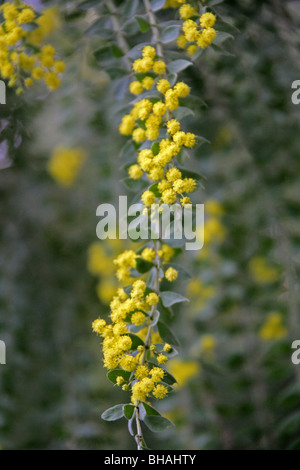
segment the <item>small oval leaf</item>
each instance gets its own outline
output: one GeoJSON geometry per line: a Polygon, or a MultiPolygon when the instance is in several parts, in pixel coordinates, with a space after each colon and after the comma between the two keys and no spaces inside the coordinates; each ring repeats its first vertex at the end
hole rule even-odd
{"type": "Polygon", "coordinates": [[[170,63],[167,67],[170,73],[175,73],[175,74],[180,72],[184,70],[191,65],[192,65],[192,62],[183,59],[179,59],[170,63]]]}
{"type": "Polygon", "coordinates": [[[180,33],[181,25],[171,25],[173,26],[169,26],[162,31],[161,38],[161,42],[165,44],[168,43],[175,41],[180,33]]]}
{"type": "Polygon", "coordinates": [[[174,426],[174,424],[166,418],[165,418],[161,416],[146,416],[144,420],[144,422],[149,429],[153,432],[160,432],[165,430],[174,426]]]}
{"type": "Polygon", "coordinates": [[[125,406],[124,404],[124,415],[126,418],[126,419],[130,420],[133,416],[135,409],[135,407],[134,406],[130,404],[126,404],[125,406]]]}
{"type": "Polygon", "coordinates": [[[116,405],[113,407],[108,409],[102,413],[101,418],[106,421],[114,421],[120,419],[124,416],[124,413],[123,404],[119,404],[121,405],[116,405]]]}
{"type": "Polygon", "coordinates": [[[144,402],[142,402],[142,406],[143,406],[147,417],[148,416],[160,416],[160,413],[158,411],[148,404],[144,402]]]}
{"type": "Polygon", "coordinates": [[[159,334],[163,340],[171,345],[179,346],[179,343],[177,339],[174,334],[166,324],[160,321],[157,324],[159,334]]]}
{"type": "Polygon", "coordinates": [[[131,373],[122,369],[116,369],[108,372],[107,375],[108,379],[113,383],[116,384],[117,377],[121,376],[122,377],[123,377],[125,382],[129,382],[128,381],[130,377],[131,373]]]}
{"type": "Polygon", "coordinates": [[[177,303],[186,302],[186,301],[189,302],[189,300],[180,294],[170,291],[165,291],[160,293],[160,297],[162,302],[165,307],[169,307],[177,303]]]}

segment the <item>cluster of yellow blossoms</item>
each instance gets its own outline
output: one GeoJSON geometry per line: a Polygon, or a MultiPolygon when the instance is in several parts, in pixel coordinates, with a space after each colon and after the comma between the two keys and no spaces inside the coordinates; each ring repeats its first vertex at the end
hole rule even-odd
{"type": "Polygon", "coordinates": [[[104,242],[95,242],[91,244],[88,250],[88,257],[87,268],[90,273],[98,278],[98,282],[96,288],[97,295],[101,302],[108,305],[116,293],[117,292],[118,284],[115,275],[113,261],[114,257],[117,252],[119,253],[124,246],[123,240],[109,238],[104,242]]]}
{"type": "Polygon", "coordinates": [[[261,327],[259,333],[262,340],[269,341],[284,338],[287,334],[287,328],[284,326],[282,313],[278,312],[271,312],[268,316],[265,322],[261,327]]]}
{"type": "Polygon", "coordinates": [[[259,284],[266,284],[275,282],[279,280],[280,273],[277,267],[271,264],[268,260],[263,257],[259,256],[255,256],[250,260],[249,265],[249,271],[253,279],[259,284]]]}
{"type": "Polygon", "coordinates": [[[56,181],[59,185],[65,187],[69,187],[73,184],[76,179],[83,164],[86,158],[86,154],[84,150],[80,148],[56,147],[53,151],[52,155],[49,161],[47,167],[49,173],[56,181]]]}
{"type": "MultiPolygon", "coordinates": [[[[104,366],[110,370],[108,377],[125,391],[131,391],[131,402],[137,406],[152,396],[162,400],[168,393],[170,383],[174,383],[173,377],[162,367],[176,352],[170,339],[171,345],[164,342],[165,337],[163,323],[159,320],[165,292],[160,292],[160,284],[163,279],[173,283],[178,277],[179,273],[175,267],[164,265],[169,263],[176,252],[173,248],[159,241],[151,242],[136,252],[130,249],[125,250],[114,261],[117,270],[116,275],[121,285],[110,304],[110,324],[103,319],[94,320],[93,330],[103,338],[103,352],[104,366]],[[147,284],[144,273],[150,271],[147,284]]],[[[153,205],[172,204],[179,201],[184,206],[192,203],[187,195],[196,190],[197,182],[175,164],[183,149],[192,149],[196,144],[197,138],[193,133],[184,131],[179,120],[181,102],[190,94],[190,87],[182,81],[173,83],[168,76],[168,68],[160,52],[150,45],[143,47],[141,57],[135,60],[132,67],[135,78],[129,86],[130,93],[135,96],[130,112],[123,117],[119,127],[121,135],[131,138],[133,145],[137,152],[137,159],[128,169],[129,177],[134,180],[143,179],[150,187],[140,196],[146,211],[153,205]]],[[[200,23],[205,41],[213,23],[211,17],[203,15],[200,23]]]]}
{"type": "MultiPolygon", "coordinates": [[[[137,263],[137,259],[142,259],[146,261],[151,262],[155,260],[156,254],[155,249],[147,247],[143,249],[140,255],[139,255],[132,250],[126,250],[117,257],[114,261],[114,263],[117,267],[117,271],[116,275],[119,281],[124,282],[122,283],[126,284],[132,283],[133,279],[130,274],[131,269],[136,269],[137,263]]],[[[163,244],[161,249],[156,252],[162,263],[168,263],[174,255],[174,249],[167,244],[163,244]]],[[[165,276],[168,281],[172,282],[177,279],[178,273],[174,268],[170,267],[165,271],[165,276]]]]}
{"type": "MultiPolygon", "coordinates": [[[[111,313],[110,314],[111,324],[107,324],[104,319],[96,319],[93,324],[93,330],[103,338],[103,349],[104,365],[108,370],[113,370],[119,367],[115,383],[125,391],[131,390],[131,402],[135,404],[140,401],[144,401],[151,395],[158,399],[164,398],[168,392],[168,387],[164,382],[165,370],[160,366],[168,362],[168,356],[173,350],[169,344],[163,342],[156,328],[151,326],[159,301],[159,295],[156,291],[149,288],[142,277],[134,279],[131,272],[137,268],[137,260],[142,260],[155,263],[158,257],[162,264],[169,263],[175,252],[170,246],[163,244],[157,252],[152,248],[148,246],[142,249],[140,255],[129,248],[117,256],[114,262],[117,269],[117,278],[125,285],[131,284],[130,287],[118,289],[110,304],[111,313]],[[136,335],[132,334],[131,330],[135,331],[136,335]],[[137,339],[140,344],[135,344],[137,339]]],[[[164,273],[165,278],[170,282],[175,281],[178,276],[178,270],[168,266],[164,273]]]]}
{"type": "Polygon", "coordinates": [[[0,12],[3,17],[3,21],[0,25],[0,77],[8,80],[9,87],[16,87],[18,95],[23,92],[24,85],[28,87],[33,86],[34,82],[43,79],[50,90],[54,90],[60,87],[60,76],[65,70],[65,63],[55,58],[56,51],[54,47],[50,45],[42,45],[38,40],[44,40],[45,32],[52,28],[53,16],[47,12],[38,18],[34,10],[29,6],[21,2],[5,2],[0,8],[0,12]]]}
{"type": "Polygon", "coordinates": [[[134,94],[139,94],[146,90],[154,88],[159,92],[162,98],[143,98],[134,104],[130,113],[124,116],[119,128],[121,135],[131,136],[134,142],[139,145],[150,140],[150,148],[144,148],[138,152],[137,163],[130,166],[128,175],[133,179],[139,179],[145,175],[151,182],[157,182],[157,189],[160,194],[159,198],[150,190],[145,191],[142,197],[143,204],[148,207],[155,203],[173,204],[179,197],[182,205],[190,204],[190,199],[185,194],[194,192],[198,183],[192,178],[183,178],[182,172],[174,166],[174,158],[179,155],[183,148],[193,148],[196,143],[196,136],[192,133],[182,131],[180,122],[172,116],[172,112],[176,110],[180,105],[179,99],[187,97],[190,92],[189,86],[183,82],[178,82],[172,87],[167,79],[160,76],[166,72],[166,64],[161,60],[157,60],[157,54],[154,47],[146,46],[142,52],[142,58],[135,61],[133,65],[133,70],[138,73],[138,80],[131,82],[130,91],[134,94]],[[146,74],[153,70],[158,76],[154,77],[146,74]],[[151,143],[156,141],[157,145],[151,147],[151,143]]]}
{"type": "Polygon", "coordinates": [[[185,4],[180,7],[180,17],[184,20],[182,27],[182,34],[177,39],[177,44],[179,48],[186,49],[188,54],[192,56],[196,52],[198,48],[205,49],[213,42],[217,35],[216,31],[213,27],[216,20],[215,14],[209,12],[205,13],[200,16],[194,8],[189,4],[185,4]]]}

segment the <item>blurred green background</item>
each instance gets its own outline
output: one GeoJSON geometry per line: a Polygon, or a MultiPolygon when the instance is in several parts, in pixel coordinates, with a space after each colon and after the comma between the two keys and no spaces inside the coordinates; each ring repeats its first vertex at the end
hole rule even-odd
{"type": "MultiPolygon", "coordinates": [[[[197,202],[207,202],[206,243],[201,253],[184,253],[178,262],[192,271],[193,279],[175,288],[192,298],[190,304],[176,309],[172,322],[182,344],[179,357],[169,366],[179,383],[176,393],[159,404],[161,412],[176,423],[176,429],[146,438],[152,449],[300,449],[300,367],[291,363],[291,342],[300,338],[299,317],[300,180],[299,137],[300,106],[291,103],[292,82],[300,78],[300,1],[228,0],[217,8],[235,39],[228,39],[220,50],[209,49],[182,74],[196,98],[190,101],[196,116],[187,119],[190,128],[211,141],[195,151],[186,166],[206,176],[202,189],[197,192],[197,202]]],[[[125,175],[119,153],[125,141],[117,132],[123,97],[122,61],[114,58],[111,66],[105,47],[95,55],[100,35],[102,43],[112,40],[103,23],[93,28],[105,2],[99,1],[99,9],[81,10],[76,1],[62,2],[34,2],[58,10],[60,19],[50,38],[68,65],[61,89],[49,95],[42,90],[33,90],[18,98],[9,89],[6,106],[0,106],[0,338],[7,344],[7,365],[0,365],[0,444],[3,449],[131,449],[135,447],[124,422],[106,423],[100,419],[101,411],[124,400],[123,394],[107,380],[102,364],[99,339],[90,331],[94,318],[108,315],[110,297],[116,285],[110,268],[112,259],[123,248],[122,243],[96,242],[96,208],[102,202],[117,202],[118,196],[128,194],[128,189],[120,182],[125,175]],[[67,185],[49,175],[49,161],[58,145],[66,149],[83,149],[86,155],[82,165],[75,168],[71,184],[67,185]]],[[[131,47],[145,40],[130,18],[128,38],[131,47]]]]}

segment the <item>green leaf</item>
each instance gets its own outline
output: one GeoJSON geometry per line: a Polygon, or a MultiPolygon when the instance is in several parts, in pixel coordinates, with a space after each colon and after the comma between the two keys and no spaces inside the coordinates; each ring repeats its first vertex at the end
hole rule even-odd
{"type": "Polygon", "coordinates": [[[165,44],[168,43],[175,41],[180,33],[181,25],[171,25],[173,26],[169,26],[162,31],[161,38],[161,42],[165,44]]]}
{"type": "Polygon", "coordinates": [[[131,160],[134,159],[136,160],[136,151],[131,140],[128,140],[122,149],[119,155],[119,158],[121,158],[126,162],[131,160]]]}
{"type": "Polygon", "coordinates": [[[175,118],[180,121],[184,118],[188,116],[194,116],[195,114],[190,108],[181,106],[175,110],[173,112],[175,118]]]}
{"type": "Polygon", "coordinates": [[[199,181],[201,180],[205,180],[206,178],[206,177],[196,172],[189,170],[187,170],[183,168],[179,168],[179,169],[181,172],[183,177],[186,178],[191,178],[195,179],[199,181]]]}
{"type": "Polygon", "coordinates": [[[143,274],[147,272],[154,266],[152,262],[147,261],[142,258],[137,258],[136,261],[136,269],[139,273],[143,274]]]}
{"type": "Polygon", "coordinates": [[[106,421],[114,421],[120,419],[124,416],[124,413],[123,404],[118,404],[120,405],[116,405],[113,407],[108,409],[102,413],[101,418],[106,421]]]}
{"type": "Polygon", "coordinates": [[[202,107],[202,106],[207,108],[208,106],[206,102],[202,99],[201,99],[199,95],[190,94],[185,98],[184,99],[185,106],[194,110],[197,110],[202,107]]]}
{"type": "Polygon", "coordinates": [[[155,416],[146,416],[144,420],[144,422],[149,429],[153,432],[160,432],[165,430],[174,426],[174,424],[166,418],[165,418],[161,416],[155,416]]]}
{"type": "Polygon", "coordinates": [[[97,0],[86,0],[82,2],[78,5],[78,7],[79,9],[84,10],[90,10],[88,9],[93,8],[99,6],[99,1],[97,0]]]}
{"type": "Polygon", "coordinates": [[[132,36],[136,35],[140,31],[138,23],[134,17],[132,17],[125,21],[120,29],[128,36],[132,36]]]}
{"type": "Polygon", "coordinates": [[[109,20],[108,16],[103,16],[94,22],[84,33],[84,35],[89,36],[89,37],[98,35],[102,37],[108,38],[113,36],[113,33],[111,29],[108,29],[107,25],[109,20]]]}
{"type": "Polygon", "coordinates": [[[124,56],[124,52],[116,45],[112,45],[112,52],[114,57],[119,58],[123,57],[124,56]]]}
{"type": "Polygon", "coordinates": [[[200,146],[205,143],[210,143],[210,141],[204,137],[202,136],[196,136],[196,147],[200,146]]]}
{"type": "Polygon", "coordinates": [[[212,6],[223,3],[225,1],[223,0],[208,0],[207,3],[207,5],[211,7],[212,6]]]}
{"type": "Polygon", "coordinates": [[[123,184],[129,189],[132,191],[136,191],[137,192],[142,190],[146,188],[148,183],[144,179],[134,180],[130,178],[124,178],[126,179],[122,180],[123,184]]]}
{"type": "Polygon", "coordinates": [[[227,51],[223,48],[220,46],[216,44],[212,43],[210,47],[216,52],[222,55],[232,57],[235,55],[227,51]]]}
{"type": "Polygon", "coordinates": [[[179,346],[179,343],[173,332],[171,330],[166,324],[160,321],[158,321],[157,325],[159,334],[163,340],[171,345],[179,346]]]}
{"type": "Polygon", "coordinates": [[[132,340],[132,344],[131,349],[133,350],[137,349],[138,346],[144,346],[144,342],[136,335],[132,333],[129,333],[128,335],[131,339],[132,340]]]}
{"type": "Polygon", "coordinates": [[[181,165],[185,164],[185,161],[190,158],[190,156],[186,149],[182,148],[178,156],[177,157],[178,161],[181,165]]]}
{"type": "Polygon", "coordinates": [[[171,374],[166,371],[165,372],[164,376],[162,380],[162,381],[170,385],[172,385],[176,383],[177,382],[175,378],[171,374]]]}
{"type": "Polygon", "coordinates": [[[152,0],[151,4],[151,8],[153,12],[155,12],[163,8],[166,2],[166,0],[152,0]]]}
{"type": "Polygon", "coordinates": [[[152,289],[154,289],[156,284],[156,277],[157,279],[156,269],[152,269],[148,275],[147,280],[147,285],[152,289]]]}
{"type": "MultiPolygon", "coordinates": [[[[137,0],[126,0],[128,1],[124,2],[124,7],[122,13],[125,16],[130,17],[130,18],[134,16],[137,10],[139,5],[139,1],[137,0]]],[[[120,6],[119,8],[121,8],[120,6]]]]}
{"type": "Polygon", "coordinates": [[[135,407],[134,406],[130,404],[126,404],[126,406],[125,404],[123,408],[124,410],[124,415],[126,418],[126,419],[130,420],[132,417],[134,413],[135,409],[135,407]]]}
{"type": "Polygon", "coordinates": [[[106,60],[106,59],[111,57],[111,48],[107,46],[103,46],[105,47],[102,47],[93,52],[93,54],[97,62],[100,62],[106,60]]]}
{"type": "Polygon", "coordinates": [[[178,73],[184,70],[191,65],[192,65],[192,62],[189,61],[184,59],[179,59],[170,63],[167,67],[170,73],[178,73]]]}
{"type": "Polygon", "coordinates": [[[160,191],[158,189],[158,183],[156,183],[152,184],[148,189],[150,189],[148,190],[154,193],[156,197],[160,197],[161,195],[160,191]]]}
{"type": "Polygon", "coordinates": [[[234,36],[228,32],[218,31],[216,39],[214,40],[214,44],[218,46],[222,44],[222,43],[228,39],[234,39],[234,36]]]}
{"type": "Polygon", "coordinates": [[[145,32],[150,28],[150,24],[147,20],[140,16],[137,16],[135,17],[139,25],[140,30],[141,32],[145,32]]]}
{"type": "Polygon", "coordinates": [[[133,430],[134,417],[133,417],[129,420],[128,421],[128,430],[131,436],[134,437],[135,435],[134,428],[133,430]]]}
{"type": "Polygon", "coordinates": [[[178,249],[182,247],[186,244],[187,240],[183,237],[180,239],[176,239],[174,238],[174,234],[171,233],[171,238],[166,239],[166,243],[171,247],[175,249],[178,249]]]}
{"type": "Polygon", "coordinates": [[[298,410],[287,416],[285,416],[283,420],[278,424],[277,425],[276,432],[275,430],[276,435],[286,434],[291,433],[295,433],[299,430],[300,422],[300,410],[298,410]]]}
{"type": "Polygon", "coordinates": [[[159,412],[151,406],[148,404],[144,402],[142,402],[142,406],[143,406],[147,417],[148,416],[161,416],[159,412]]]}
{"type": "Polygon", "coordinates": [[[168,322],[172,319],[174,315],[171,309],[166,307],[162,304],[161,300],[160,300],[158,305],[160,306],[158,307],[161,314],[164,318],[162,318],[163,322],[166,318],[167,322],[168,322]]]}
{"type": "Polygon", "coordinates": [[[178,351],[172,345],[172,351],[168,353],[167,353],[163,350],[164,346],[164,344],[163,344],[159,343],[161,344],[156,344],[156,350],[158,353],[162,353],[168,357],[169,359],[174,357],[178,355],[178,351]]]}
{"type": "Polygon", "coordinates": [[[155,142],[152,146],[152,152],[155,157],[159,152],[160,148],[160,144],[159,142],[155,142]]]}
{"type": "Polygon", "coordinates": [[[148,43],[139,43],[130,50],[127,54],[127,55],[129,58],[134,60],[135,59],[140,58],[142,54],[142,49],[146,46],[150,44],[148,43]]]}
{"type": "Polygon", "coordinates": [[[162,302],[165,307],[169,307],[177,303],[185,302],[185,301],[189,302],[189,300],[180,294],[170,291],[165,291],[160,293],[160,297],[162,302]]]}
{"type": "Polygon", "coordinates": [[[108,379],[113,383],[116,384],[117,377],[121,376],[122,377],[124,378],[125,382],[128,382],[129,379],[131,374],[130,372],[122,370],[123,369],[116,369],[108,372],[107,375],[108,379]]]}

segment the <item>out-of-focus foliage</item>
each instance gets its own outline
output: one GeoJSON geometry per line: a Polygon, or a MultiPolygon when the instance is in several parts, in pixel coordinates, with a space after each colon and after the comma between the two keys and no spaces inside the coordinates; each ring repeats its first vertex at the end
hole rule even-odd
{"type": "MultiPolygon", "coordinates": [[[[160,413],[176,422],[176,428],[151,441],[154,448],[299,449],[299,414],[300,368],[291,363],[291,342],[300,335],[298,278],[299,274],[299,169],[298,146],[299,108],[291,103],[291,83],[299,77],[299,32],[300,14],[298,2],[235,0],[214,6],[234,37],[221,45],[223,52],[205,51],[205,60],[195,57],[195,65],[186,69],[184,79],[192,86],[195,117],[188,117],[189,127],[212,141],[198,149],[191,169],[205,175],[204,189],[197,194],[199,202],[206,202],[206,242],[202,252],[182,255],[178,261],[193,277],[178,284],[178,290],[192,299],[188,306],[174,308],[172,322],[181,342],[180,358],[173,358],[169,370],[178,380],[177,392],[160,405],[160,413]]],[[[132,448],[125,428],[99,420],[101,411],[121,401],[119,392],[108,382],[102,367],[98,341],[91,333],[91,320],[107,312],[107,302],[99,285],[110,280],[105,272],[92,276],[88,269],[88,248],[95,241],[96,207],[100,202],[113,202],[128,190],[119,182],[124,176],[118,157],[123,141],[117,131],[122,112],[118,103],[128,85],[123,72],[126,62],[117,49],[106,45],[112,34],[104,2],[68,2],[67,8],[59,2],[47,1],[44,6],[59,6],[63,25],[51,38],[68,65],[60,91],[50,96],[30,94],[17,98],[9,91],[6,106],[0,106],[0,196],[1,240],[0,263],[0,338],[7,343],[7,366],[0,366],[0,445],[8,449],[25,448],[132,448]],[[57,146],[69,149],[84,148],[86,158],[71,186],[62,188],[47,172],[50,156],[57,146]]],[[[128,8],[128,20],[121,26],[130,48],[134,45],[133,34],[139,37],[141,24],[132,18],[128,8]]],[[[120,247],[102,243],[107,256],[114,256],[120,247]]],[[[121,10],[135,2],[114,2],[121,10]]]]}

